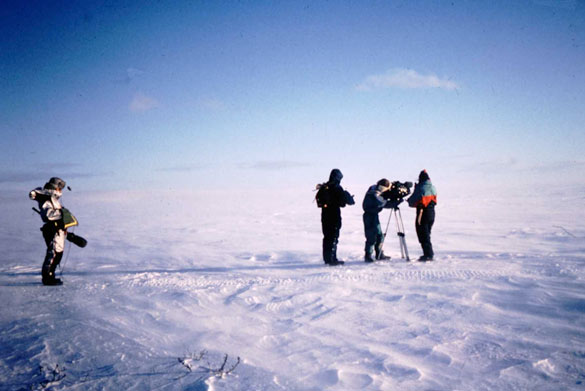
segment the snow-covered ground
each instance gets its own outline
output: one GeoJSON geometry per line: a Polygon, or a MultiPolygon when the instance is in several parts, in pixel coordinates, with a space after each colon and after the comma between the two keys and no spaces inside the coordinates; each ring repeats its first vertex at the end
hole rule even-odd
{"type": "MultiPolygon", "coordinates": [[[[451,192],[437,184],[440,196],[433,236],[437,260],[433,263],[403,262],[392,224],[386,247],[392,261],[368,265],[362,262],[364,238],[361,217],[362,190],[353,189],[359,204],[345,209],[338,254],[348,262],[342,268],[322,265],[319,211],[312,201],[312,192],[246,192],[224,189],[214,192],[100,193],[66,192],[62,201],[81,221],[75,232],[90,241],[85,250],[71,246],[63,262],[63,287],[43,287],[39,280],[44,251],[39,218],[32,212],[27,190],[5,196],[0,231],[0,302],[0,390],[56,389],[83,390],[581,390],[585,389],[585,239],[584,187],[536,191],[451,192]]],[[[412,259],[421,254],[413,229],[414,211],[402,206],[407,241],[412,259]]],[[[387,211],[380,218],[386,224],[387,211]]]]}

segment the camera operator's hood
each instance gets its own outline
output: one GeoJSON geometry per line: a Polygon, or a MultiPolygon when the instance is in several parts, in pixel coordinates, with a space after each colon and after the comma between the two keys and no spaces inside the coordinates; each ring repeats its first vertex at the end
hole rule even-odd
{"type": "Polygon", "coordinates": [[[341,181],[343,177],[343,175],[339,169],[333,169],[330,174],[329,181],[330,182],[339,184],[341,181]]]}

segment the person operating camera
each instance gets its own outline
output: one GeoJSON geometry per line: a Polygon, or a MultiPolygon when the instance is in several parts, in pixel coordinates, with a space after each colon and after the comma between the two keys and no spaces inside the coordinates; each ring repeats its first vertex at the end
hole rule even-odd
{"type": "Polygon", "coordinates": [[[368,189],[364,198],[362,206],[364,211],[363,215],[364,229],[366,238],[365,249],[365,262],[374,262],[373,254],[375,251],[375,259],[382,260],[390,259],[390,257],[383,254],[381,247],[383,242],[384,236],[379,219],[379,213],[385,208],[396,208],[403,200],[391,200],[389,196],[391,189],[391,185],[388,179],[383,178],[373,185],[368,189]]]}

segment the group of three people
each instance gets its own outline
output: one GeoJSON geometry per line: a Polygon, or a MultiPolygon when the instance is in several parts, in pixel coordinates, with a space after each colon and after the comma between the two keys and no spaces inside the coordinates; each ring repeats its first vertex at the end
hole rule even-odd
{"type": "MultiPolygon", "coordinates": [[[[379,219],[379,213],[385,208],[397,208],[403,199],[394,199],[383,196],[392,190],[393,183],[384,178],[368,188],[362,204],[364,228],[366,239],[364,261],[369,263],[377,259],[382,261],[390,258],[383,253],[382,247],[384,236],[379,219]]],[[[340,208],[355,204],[354,198],[340,185],[343,175],[339,169],[333,169],[330,174],[329,181],[325,184],[329,190],[328,201],[326,205],[320,205],[322,209],[321,217],[323,236],[323,259],[326,264],[333,266],[345,263],[337,258],[337,246],[342,222],[340,208]]],[[[422,261],[432,261],[434,256],[431,240],[431,232],[435,217],[435,206],[437,202],[437,193],[426,170],[422,170],[419,175],[418,181],[411,196],[407,200],[410,207],[416,208],[416,220],[415,225],[418,239],[424,254],[417,260],[422,261]]]]}

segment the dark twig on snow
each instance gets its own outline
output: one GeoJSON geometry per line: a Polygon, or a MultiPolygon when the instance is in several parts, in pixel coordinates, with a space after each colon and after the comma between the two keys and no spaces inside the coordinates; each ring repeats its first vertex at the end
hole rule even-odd
{"type": "Polygon", "coordinates": [[[577,236],[576,236],[570,232],[562,226],[553,226],[553,227],[562,229],[563,231],[569,235],[574,238],[577,238],[577,236]]]}
{"type": "Polygon", "coordinates": [[[190,373],[197,369],[204,370],[218,377],[222,377],[234,371],[241,361],[240,357],[238,357],[235,363],[231,367],[227,368],[228,360],[229,356],[225,353],[223,361],[219,368],[213,368],[213,365],[207,360],[207,367],[202,366],[194,363],[200,361],[206,356],[207,352],[205,349],[196,355],[192,355],[184,357],[179,357],[178,360],[188,371],[190,373]]]}
{"type": "Polygon", "coordinates": [[[222,376],[226,375],[230,373],[239,365],[240,361],[240,357],[237,357],[236,363],[230,368],[226,370],[226,366],[228,359],[228,354],[225,354],[223,362],[220,368],[216,369],[211,369],[211,372],[215,374],[217,376],[222,376]]]}
{"type": "Polygon", "coordinates": [[[190,372],[192,372],[192,368],[191,364],[187,362],[185,358],[178,358],[178,361],[190,372]]]}
{"type": "Polygon", "coordinates": [[[192,355],[184,357],[179,357],[178,360],[184,367],[188,369],[189,372],[193,372],[192,371],[194,367],[192,361],[199,361],[207,354],[207,350],[202,350],[196,355],[192,355]]]}

